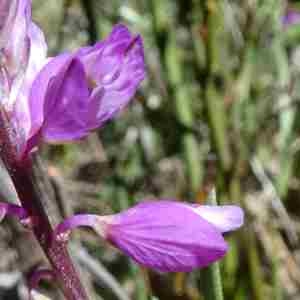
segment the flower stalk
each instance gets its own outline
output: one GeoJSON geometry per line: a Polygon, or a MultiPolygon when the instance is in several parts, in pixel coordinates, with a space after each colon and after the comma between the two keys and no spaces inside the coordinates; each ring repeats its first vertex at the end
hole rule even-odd
{"type": "MultiPolygon", "coordinates": [[[[206,268],[201,271],[201,281],[204,295],[206,300],[224,300],[222,283],[222,279],[220,269],[219,262],[215,262],[206,268]]],[[[217,205],[216,197],[216,193],[215,189],[213,189],[209,198],[207,202],[212,205],[217,205]]]]}
{"type": "Polygon", "coordinates": [[[88,297],[81,283],[75,268],[68,253],[65,243],[53,238],[53,231],[49,219],[41,202],[41,197],[44,197],[38,191],[34,183],[32,175],[32,162],[30,157],[25,160],[20,161],[17,159],[16,150],[10,142],[8,127],[7,119],[4,112],[0,110],[0,155],[11,177],[16,189],[18,196],[23,208],[27,213],[30,218],[34,219],[32,226],[32,231],[52,266],[56,278],[67,300],[87,300],[88,297]]]}

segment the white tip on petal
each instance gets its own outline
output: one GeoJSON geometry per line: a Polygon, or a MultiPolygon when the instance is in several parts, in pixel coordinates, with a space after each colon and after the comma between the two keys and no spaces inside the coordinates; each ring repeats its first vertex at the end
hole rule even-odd
{"type": "Polygon", "coordinates": [[[218,206],[202,205],[194,208],[195,211],[203,218],[210,223],[214,225],[222,232],[226,232],[234,230],[242,226],[244,219],[244,212],[240,207],[231,205],[218,206]]]}

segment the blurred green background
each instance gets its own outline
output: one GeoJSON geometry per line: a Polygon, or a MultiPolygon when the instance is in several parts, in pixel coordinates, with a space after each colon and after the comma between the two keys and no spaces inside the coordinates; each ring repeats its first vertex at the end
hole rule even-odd
{"type": "MultiPolygon", "coordinates": [[[[273,0],[184,0],[57,0],[53,1],[33,0],[33,16],[45,32],[51,55],[95,42],[108,34],[115,23],[121,22],[129,26],[131,30],[142,35],[144,41],[148,75],[130,107],[115,120],[85,140],[76,144],[43,147],[43,158],[47,159],[49,176],[59,181],[74,212],[96,212],[101,214],[119,211],[145,198],[174,198],[203,204],[212,187],[216,186],[218,203],[236,203],[246,210],[246,222],[243,228],[227,237],[231,248],[221,265],[224,293],[224,299],[244,300],[281,299],[300,299],[300,252],[299,243],[300,219],[300,49],[300,25],[283,26],[281,20],[288,7],[297,8],[297,2],[273,0]]],[[[203,299],[200,272],[164,275],[142,269],[115,250],[101,242],[92,232],[79,231],[79,238],[92,257],[109,271],[121,285],[124,293],[137,300],[155,299],[160,300],[194,300],[203,299]]],[[[114,292],[113,287],[101,284],[101,276],[92,283],[95,299],[123,299],[114,292]]]]}

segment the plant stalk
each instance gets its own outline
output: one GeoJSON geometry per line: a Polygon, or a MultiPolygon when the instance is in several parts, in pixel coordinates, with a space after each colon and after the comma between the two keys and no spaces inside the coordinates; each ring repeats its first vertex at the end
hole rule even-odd
{"type": "Polygon", "coordinates": [[[43,196],[38,190],[33,179],[33,173],[31,156],[21,161],[17,157],[17,152],[15,147],[11,142],[13,133],[5,112],[0,109],[0,155],[10,175],[13,182],[22,206],[30,217],[31,221],[30,228],[35,236],[40,245],[52,266],[56,279],[62,290],[66,299],[71,300],[88,300],[88,297],[79,279],[78,275],[70,257],[65,243],[58,241],[54,238],[52,227],[41,200],[43,196]]]}
{"type": "MultiPolygon", "coordinates": [[[[223,291],[222,280],[220,271],[220,267],[218,262],[215,262],[201,271],[201,284],[203,289],[204,297],[205,300],[224,300],[223,291]]],[[[207,201],[207,204],[216,205],[217,205],[215,188],[213,190],[210,196],[207,201]]]]}

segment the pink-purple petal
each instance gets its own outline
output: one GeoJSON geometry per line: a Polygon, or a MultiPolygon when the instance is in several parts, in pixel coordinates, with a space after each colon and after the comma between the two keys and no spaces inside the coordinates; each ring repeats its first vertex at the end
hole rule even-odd
{"type": "Polygon", "coordinates": [[[193,211],[189,205],[173,201],[154,201],[141,203],[126,211],[114,216],[112,223],[107,228],[107,238],[117,247],[140,264],[153,269],[163,272],[187,272],[197,268],[206,266],[224,256],[227,250],[227,245],[221,234],[214,225],[212,225],[193,211]]]}
{"type": "Polygon", "coordinates": [[[30,136],[32,136],[37,132],[38,132],[44,122],[45,116],[44,112],[48,110],[49,104],[47,100],[52,102],[52,99],[46,99],[46,94],[51,92],[51,87],[50,82],[52,85],[56,82],[58,82],[65,70],[72,61],[72,57],[67,54],[63,54],[51,59],[43,68],[35,79],[31,87],[29,98],[28,100],[29,104],[29,109],[31,116],[31,123],[30,136]]]}
{"type": "MultiPolygon", "coordinates": [[[[120,60],[116,68],[112,68],[110,72],[106,72],[105,76],[102,76],[103,95],[102,95],[101,99],[94,99],[99,106],[94,115],[92,110],[90,117],[90,127],[95,128],[103,125],[103,123],[116,116],[120,111],[126,107],[134,95],[139,85],[145,76],[145,70],[142,41],[140,37],[136,37],[126,44],[127,48],[122,50],[125,52],[120,56],[120,60]]],[[[104,59],[103,63],[105,63],[104,59]]]]}
{"type": "Polygon", "coordinates": [[[36,24],[31,21],[31,0],[2,0],[0,3],[0,13],[1,17],[0,26],[0,54],[1,62],[0,69],[1,103],[11,119],[11,125],[14,132],[12,140],[21,156],[25,149],[31,124],[30,114],[28,104],[28,96],[31,84],[46,59],[46,52],[47,46],[43,34],[36,24]]]}
{"type": "Polygon", "coordinates": [[[99,97],[92,96],[88,125],[90,129],[101,127],[104,123],[117,115],[119,111],[123,109],[127,105],[134,95],[139,85],[145,76],[145,69],[143,43],[141,37],[137,36],[132,36],[126,26],[119,24],[114,27],[110,35],[103,41],[92,47],[85,48],[77,52],[78,57],[82,62],[85,68],[88,79],[102,91],[99,97]]]}
{"type": "Polygon", "coordinates": [[[38,133],[45,141],[52,142],[56,142],[67,141],[77,139],[87,134],[86,121],[86,117],[89,92],[84,69],[82,64],[76,57],[69,55],[62,55],[51,60],[40,73],[33,86],[31,91],[30,102],[32,117],[32,136],[38,133]]]}
{"type": "Polygon", "coordinates": [[[5,73],[8,85],[1,98],[1,104],[4,105],[7,110],[11,110],[13,103],[16,99],[11,97],[10,94],[12,89],[17,90],[20,88],[26,69],[28,61],[30,49],[30,43],[27,32],[31,19],[31,1],[27,0],[12,1],[2,0],[0,8],[1,12],[0,39],[0,43],[1,73],[5,73]]]}
{"type": "MultiPolygon", "coordinates": [[[[6,29],[8,29],[8,34],[6,39],[4,48],[2,50],[3,55],[5,58],[5,67],[9,75],[11,82],[11,89],[14,90],[12,94],[17,95],[16,91],[22,86],[23,81],[28,65],[29,58],[31,49],[31,43],[30,30],[32,24],[31,15],[31,0],[20,0],[18,1],[11,1],[11,5],[12,9],[16,9],[14,16],[8,20],[6,29]]],[[[10,94],[8,103],[6,105],[10,110],[17,98],[11,95],[10,94]]]]}
{"type": "Polygon", "coordinates": [[[53,84],[53,89],[49,89],[45,99],[52,99],[52,104],[49,100],[49,106],[45,104],[44,112],[46,117],[43,126],[43,135],[45,140],[54,142],[71,140],[79,138],[86,134],[85,118],[86,110],[86,101],[89,96],[89,91],[83,66],[78,59],[73,59],[68,68],[65,72],[61,82],[55,82],[59,85],[53,84]]]}
{"type": "Polygon", "coordinates": [[[13,103],[12,117],[13,125],[17,132],[19,136],[18,140],[18,144],[19,152],[21,153],[25,151],[27,140],[29,139],[30,131],[32,127],[32,121],[33,117],[30,111],[29,102],[28,100],[31,86],[36,76],[46,62],[47,45],[43,34],[39,27],[35,23],[30,23],[28,30],[28,34],[30,42],[30,52],[28,64],[23,82],[19,89],[12,89],[10,95],[13,103]],[[14,98],[17,101],[13,101],[14,98]]]}

